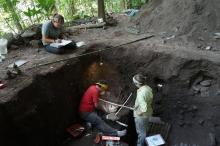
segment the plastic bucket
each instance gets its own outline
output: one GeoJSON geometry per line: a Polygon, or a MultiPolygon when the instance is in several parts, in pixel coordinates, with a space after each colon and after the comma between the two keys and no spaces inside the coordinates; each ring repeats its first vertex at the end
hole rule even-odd
{"type": "Polygon", "coordinates": [[[7,46],[8,40],[6,39],[0,39],[0,56],[3,55],[7,54],[7,46]]]}

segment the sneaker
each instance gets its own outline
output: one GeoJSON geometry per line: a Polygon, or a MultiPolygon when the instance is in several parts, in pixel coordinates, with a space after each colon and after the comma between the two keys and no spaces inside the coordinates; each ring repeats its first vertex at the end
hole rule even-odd
{"type": "Polygon", "coordinates": [[[125,136],[127,132],[126,128],[125,130],[119,131],[117,131],[117,135],[120,137],[125,136]]]}
{"type": "Polygon", "coordinates": [[[86,128],[87,130],[91,130],[92,128],[92,124],[90,122],[86,122],[86,128]]]}

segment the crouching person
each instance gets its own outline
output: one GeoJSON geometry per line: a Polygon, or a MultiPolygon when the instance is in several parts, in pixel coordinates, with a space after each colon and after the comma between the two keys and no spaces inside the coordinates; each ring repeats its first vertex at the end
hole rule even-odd
{"type": "Polygon", "coordinates": [[[83,96],[81,100],[79,110],[81,118],[90,123],[101,132],[104,134],[112,136],[118,136],[120,137],[126,135],[126,132],[128,131],[124,130],[120,131],[111,127],[106,123],[102,120],[100,116],[99,117],[95,111],[95,110],[98,106],[98,103],[100,95],[104,95],[107,89],[108,89],[108,85],[104,81],[100,81],[100,82],[90,86],[86,91],[83,96]]]}
{"type": "Polygon", "coordinates": [[[53,17],[53,19],[44,23],[42,26],[42,42],[46,50],[47,51],[51,53],[59,54],[63,53],[65,49],[75,49],[76,47],[75,41],[65,46],[61,47],[54,47],[49,45],[52,43],[61,43],[62,35],[62,31],[64,23],[64,18],[63,16],[59,14],[55,14],[53,17]]]}

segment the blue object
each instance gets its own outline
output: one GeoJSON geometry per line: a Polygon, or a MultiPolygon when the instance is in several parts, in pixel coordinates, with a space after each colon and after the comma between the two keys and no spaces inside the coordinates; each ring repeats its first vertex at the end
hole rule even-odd
{"type": "Polygon", "coordinates": [[[117,130],[111,127],[107,124],[98,116],[96,112],[90,112],[84,117],[83,118],[83,119],[90,123],[95,127],[101,132],[103,132],[103,134],[105,134],[113,136],[117,136],[117,130]]]}
{"type": "Polygon", "coordinates": [[[144,117],[136,117],[134,118],[135,122],[136,131],[138,135],[137,146],[145,146],[145,139],[148,128],[149,130],[148,122],[148,118],[144,117]]]}
{"type": "Polygon", "coordinates": [[[124,13],[125,13],[129,16],[134,16],[140,11],[136,9],[127,9],[129,10],[125,10],[124,13]]]}

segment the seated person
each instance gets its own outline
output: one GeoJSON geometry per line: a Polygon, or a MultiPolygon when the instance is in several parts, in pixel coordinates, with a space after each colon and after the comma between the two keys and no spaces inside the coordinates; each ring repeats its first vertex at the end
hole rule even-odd
{"type": "Polygon", "coordinates": [[[73,42],[65,46],[58,48],[50,46],[50,44],[55,42],[56,43],[61,43],[61,38],[62,29],[64,22],[64,18],[63,16],[59,14],[55,14],[53,17],[53,19],[44,23],[42,26],[42,42],[46,50],[51,53],[60,54],[64,52],[64,49],[74,49],[76,48],[76,44],[73,42]]]}
{"type": "Polygon", "coordinates": [[[90,123],[101,132],[104,134],[110,135],[113,136],[118,136],[120,137],[125,135],[126,134],[126,130],[118,131],[118,130],[111,127],[104,121],[99,117],[95,111],[95,110],[98,106],[98,103],[100,95],[104,95],[106,90],[108,89],[108,85],[103,81],[101,81],[91,86],[86,90],[86,91],[81,99],[79,110],[81,118],[90,123]]]}

